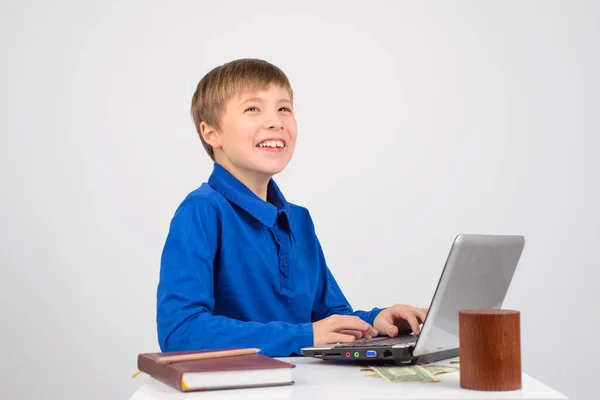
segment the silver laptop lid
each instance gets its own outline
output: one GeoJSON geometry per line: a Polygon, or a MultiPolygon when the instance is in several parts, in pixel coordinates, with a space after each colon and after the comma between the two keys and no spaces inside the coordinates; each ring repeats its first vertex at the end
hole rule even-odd
{"type": "Polygon", "coordinates": [[[459,348],[458,313],[460,309],[489,308],[496,309],[501,308],[524,246],[524,237],[515,235],[475,235],[461,234],[456,237],[449,254],[426,318],[412,355],[417,356],[447,350],[459,348]]]}

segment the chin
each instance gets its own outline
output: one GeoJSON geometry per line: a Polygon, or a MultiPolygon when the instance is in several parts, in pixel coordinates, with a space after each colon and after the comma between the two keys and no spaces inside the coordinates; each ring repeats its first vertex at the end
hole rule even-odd
{"type": "Polygon", "coordinates": [[[268,168],[262,168],[261,167],[260,172],[266,175],[272,176],[276,175],[280,173],[284,170],[284,167],[280,168],[275,168],[272,167],[268,168]]]}
{"type": "Polygon", "coordinates": [[[281,173],[285,168],[287,164],[288,163],[284,164],[278,163],[279,164],[263,165],[259,166],[258,170],[262,173],[266,175],[270,175],[272,176],[281,173]]]}

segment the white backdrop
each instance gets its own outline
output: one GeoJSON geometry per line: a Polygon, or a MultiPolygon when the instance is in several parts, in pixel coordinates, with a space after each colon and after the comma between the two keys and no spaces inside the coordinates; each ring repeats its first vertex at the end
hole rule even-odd
{"type": "Polygon", "coordinates": [[[599,191],[600,9],[597,2],[305,2],[128,1],[3,1],[0,6],[1,79],[1,179],[0,374],[2,398],[127,399],[142,381],[132,378],[138,352],[158,351],[155,321],[155,293],[162,247],[173,212],[184,196],[208,178],[212,165],[195,132],[188,108],[197,81],[211,68],[235,58],[256,57],[272,61],[288,74],[295,92],[299,135],[297,151],[288,170],[276,178],[290,201],[310,208],[329,264],[351,303],[358,309],[404,302],[427,306],[450,245],[456,233],[513,233],[526,235],[526,247],[504,307],[521,310],[523,370],[577,400],[591,394],[599,353],[597,345],[600,198],[599,191]]]}

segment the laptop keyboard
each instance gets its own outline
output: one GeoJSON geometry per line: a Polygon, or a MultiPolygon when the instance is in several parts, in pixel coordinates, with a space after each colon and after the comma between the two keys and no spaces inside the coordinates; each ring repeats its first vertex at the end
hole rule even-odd
{"type": "Polygon", "coordinates": [[[414,335],[401,335],[396,337],[388,337],[386,336],[373,338],[369,340],[363,338],[351,343],[341,343],[337,346],[350,347],[363,347],[386,346],[390,346],[400,344],[408,344],[415,343],[418,337],[414,335]]]}

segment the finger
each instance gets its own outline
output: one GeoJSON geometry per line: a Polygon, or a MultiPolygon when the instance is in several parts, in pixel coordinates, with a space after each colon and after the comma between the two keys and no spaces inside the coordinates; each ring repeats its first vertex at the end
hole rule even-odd
{"type": "Polygon", "coordinates": [[[419,323],[415,314],[413,313],[408,313],[406,319],[410,326],[414,334],[416,335],[420,334],[419,323]]]}
{"type": "Polygon", "coordinates": [[[356,337],[352,335],[350,335],[339,333],[331,333],[328,339],[328,343],[350,343],[355,341],[356,337]]]}
{"type": "Polygon", "coordinates": [[[365,339],[369,340],[378,335],[378,333],[376,329],[371,329],[364,331],[363,331],[345,329],[341,331],[340,332],[340,333],[345,334],[350,334],[354,335],[357,339],[359,339],[364,336],[365,339]]]}
{"type": "Polygon", "coordinates": [[[358,317],[354,316],[338,316],[333,322],[332,326],[334,330],[339,331],[346,329],[351,329],[363,331],[367,331],[369,329],[374,329],[373,327],[358,317]]]}
{"type": "Polygon", "coordinates": [[[417,308],[416,307],[415,312],[420,323],[423,323],[425,320],[427,313],[427,309],[421,308],[417,308]]]}
{"type": "Polygon", "coordinates": [[[391,337],[396,337],[399,333],[399,329],[391,322],[386,320],[382,322],[380,326],[380,332],[385,335],[387,335],[391,337]]]}
{"type": "Polygon", "coordinates": [[[369,329],[368,334],[373,337],[378,336],[379,333],[376,328],[373,327],[369,329]]]}
{"type": "Polygon", "coordinates": [[[345,329],[341,331],[340,332],[340,333],[345,334],[349,334],[355,336],[357,340],[358,339],[362,338],[363,336],[368,340],[372,339],[372,337],[369,333],[369,330],[365,331],[362,331],[345,329]]]}
{"type": "Polygon", "coordinates": [[[362,331],[354,330],[343,330],[339,333],[343,334],[352,335],[357,339],[359,339],[363,336],[363,332],[362,331]]]}
{"type": "Polygon", "coordinates": [[[393,337],[394,337],[398,336],[399,332],[399,328],[394,325],[391,325],[390,323],[389,329],[388,327],[387,332],[388,336],[393,337]]]}

